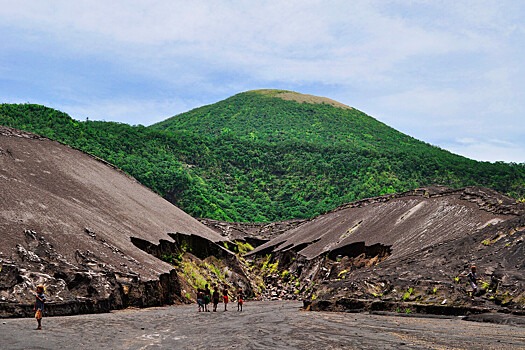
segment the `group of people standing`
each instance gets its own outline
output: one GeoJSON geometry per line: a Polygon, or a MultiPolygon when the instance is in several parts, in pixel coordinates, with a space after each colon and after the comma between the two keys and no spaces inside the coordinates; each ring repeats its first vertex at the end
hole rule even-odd
{"type": "MultiPolygon", "coordinates": [[[[197,292],[198,312],[210,312],[209,307],[211,301],[213,305],[213,311],[216,312],[221,296],[224,304],[224,311],[228,311],[227,308],[229,301],[229,291],[228,286],[224,283],[222,290],[221,290],[219,285],[213,284],[213,291],[210,289],[208,284],[206,284],[204,289],[199,288],[197,292]]],[[[36,287],[34,309],[37,322],[37,330],[42,330],[42,322],[44,307],[46,301],[46,297],[44,293],[44,285],[39,285],[36,287]]],[[[242,311],[244,300],[244,294],[242,288],[239,288],[236,293],[237,311],[242,311]]]]}
{"type": "MultiPolygon", "coordinates": [[[[208,284],[206,284],[204,289],[201,288],[197,289],[197,296],[198,312],[210,312],[209,307],[210,301],[213,305],[213,312],[217,312],[217,307],[222,295],[222,300],[224,304],[224,311],[228,311],[227,306],[229,302],[229,290],[226,284],[223,285],[222,290],[218,284],[212,284],[213,291],[210,289],[208,284]]],[[[242,288],[238,288],[236,296],[237,302],[237,311],[242,311],[242,307],[244,302],[244,296],[242,288]]]]}

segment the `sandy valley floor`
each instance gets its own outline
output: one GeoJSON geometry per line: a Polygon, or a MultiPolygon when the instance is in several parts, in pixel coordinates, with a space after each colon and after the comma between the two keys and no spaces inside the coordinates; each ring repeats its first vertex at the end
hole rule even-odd
{"type": "Polygon", "coordinates": [[[236,305],[230,305],[228,313],[222,311],[223,304],[219,304],[220,312],[198,313],[196,305],[143,309],[130,309],[104,314],[44,318],[42,331],[35,330],[36,321],[32,319],[0,319],[0,348],[5,349],[305,349],[525,349],[525,327],[469,322],[456,318],[431,318],[388,316],[366,314],[306,312],[300,310],[301,302],[247,302],[242,313],[236,311],[236,305]]]}

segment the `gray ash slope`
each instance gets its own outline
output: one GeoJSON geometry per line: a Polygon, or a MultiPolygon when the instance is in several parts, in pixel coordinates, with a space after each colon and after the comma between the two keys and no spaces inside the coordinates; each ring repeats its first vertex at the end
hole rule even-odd
{"type": "Polygon", "coordinates": [[[456,190],[440,187],[420,189],[404,193],[367,199],[348,204],[328,213],[307,221],[260,246],[250,253],[251,258],[271,257],[273,263],[278,262],[280,271],[272,276],[278,286],[275,296],[285,296],[292,291],[305,296],[307,305],[314,309],[342,310],[349,309],[400,309],[411,303],[413,307],[427,313],[433,306],[436,313],[462,313],[461,308],[484,310],[494,308],[522,312],[525,305],[524,237],[525,227],[524,204],[488,189],[474,187],[456,190]],[[466,275],[471,264],[477,265],[480,277],[480,292],[471,297],[466,275]],[[280,279],[279,275],[294,283],[295,289],[280,279]]]}
{"type": "Polygon", "coordinates": [[[342,206],[328,213],[312,219],[257,248],[253,253],[270,250],[275,252],[293,250],[309,259],[316,257],[324,253],[331,252],[352,244],[362,242],[367,246],[378,244],[391,248],[393,257],[409,254],[423,247],[474,233],[483,227],[501,222],[514,217],[518,214],[518,208],[514,208],[515,200],[487,189],[468,189],[456,191],[440,187],[417,190],[405,193],[362,200],[342,206]]]}
{"type": "Polygon", "coordinates": [[[177,275],[173,273],[172,267],[134,245],[131,238],[154,245],[174,241],[167,233],[179,233],[201,237],[208,242],[219,242],[224,238],[106,162],[51,140],[28,133],[0,126],[0,235],[0,315],[26,315],[29,309],[22,307],[32,301],[31,292],[38,283],[45,283],[50,302],[63,303],[62,310],[56,310],[57,314],[104,311],[129,305],[144,306],[172,303],[180,294],[177,275]]]}

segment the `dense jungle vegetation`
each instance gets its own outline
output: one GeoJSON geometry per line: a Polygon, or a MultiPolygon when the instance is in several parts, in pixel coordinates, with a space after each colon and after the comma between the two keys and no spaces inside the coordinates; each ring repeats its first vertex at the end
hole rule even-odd
{"type": "Polygon", "coordinates": [[[489,187],[519,199],[525,197],[525,164],[477,162],[430,145],[403,134],[355,109],[335,107],[327,103],[303,103],[279,98],[280,90],[243,92],[222,101],[181,114],[149,127],[97,121],[78,121],[59,111],[35,104],[0,104],[0,124],[37,133],[100,157],[117,166],[194,217],[203,217],[227,221],[266,222],[297,218],[310,218],[348,202],[368,197],[408,190],[427,185],[439,184],[456,188],[472,185],[489,187]]]}

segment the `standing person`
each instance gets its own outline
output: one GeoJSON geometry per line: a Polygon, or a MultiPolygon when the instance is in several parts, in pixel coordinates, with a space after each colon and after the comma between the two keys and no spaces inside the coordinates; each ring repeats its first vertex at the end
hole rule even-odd
{"type": "Polygon", "coordinates": [[[472,288],[473,289],[472,296],[476,295],[478,290],[477,281],[478,279],[476,271],[477,270],[476,266],[472,265],[471,267],[471,271],[467,274],[467,277],[472,288]]]}
{"type": "Polygon", "coordinates": [[[219,287],[218,285],[214,285],[213,288],[212,300],[213,304],[213,311],[216,312],[219,301],[220,296],[219,287]]]}
{"type": "Polygon", "coordinates": [[[237,294],[237,311],[238,311],[242,312],[242,308],[244,300],[244,297],[242,288],[239,288],[237,294]]]}
{"type": "Polygon", "coordinates": [[[225,283],[223,286],[223,297],[224,307],[224,311],[227,311],[227,305],[229,300],[228,293],[228,287],[225,283]]]}
{"type": "Polygon", "coordinates": [[[204,306],[205,312],[210,312],[210,311],[208,306],[211,300],[211,292],[208,284],[205,285],[204,296],[204,306]]]}
{"type": "Polygon", "coordinates": [[[204,293],[202,289],[200,288],[198,288],[197,291],[197,298],[198,308],[198,312],[204,311],[204,293]]]}
{"type": "Polygon", "coordinates": [[[42,329],[41,325],[41,321],[43,317],[44,307],[44,306],[46,299],[44,292],[44,286],[39,284],[36,288],[35,300],[34,309],[35,313],[35,317],[38,323],[37,330],[41,330],[42,329]]]}

